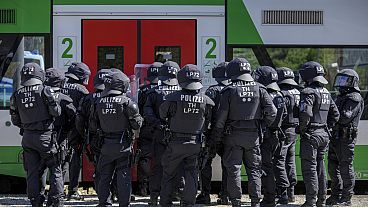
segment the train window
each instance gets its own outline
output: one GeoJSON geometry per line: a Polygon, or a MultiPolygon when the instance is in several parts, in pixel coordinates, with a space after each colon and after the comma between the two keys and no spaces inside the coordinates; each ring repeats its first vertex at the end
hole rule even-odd
{"type": "Polygon", "coordinates": [[[122,46],[98,46],[97,50],[98,54],[98,69],[109,68],[116,68],[122,70],[124,73],[124,47],[122,46]]]}
{"type": "MultiPolygon", "coordinates": [[[[45,36],[34,36],[12,35],[19,37],[19,41],[13,41],[10,45],[6,45],[0,44],[0,51],[8,51],[7,54],[0,54],[6,56],[8,60],[1,61],[1,68],[0,95],[0,109],[8,109],[9,107],[11,94],[20,87],[20,70],[24,64],[31,62],[35,62],[39,64],[44,70],[45,66],[45,36]],[[6,47],[16,48],[12,51],[10,50],[6,50],[6,47]]],[[[0,43],[2,38],[12,38],[12,36],[6,37],[2,35],[0,37],[0,43]]]]}
{"type": "Polygon", "coordinates": [[[264,60],[270,59],[272,64],[276,67],[289,67],[296,72],[301,64],[307,61],[316,61],[320,63],[324,66],[326,73],[326,79],[330,82],[326,87],[330,90],[333,96],[337,95],[336,88],[333,87],[334,79],[338,71],[342,69],[349,68],[356,70],[360,77],[360,83],[359,83],[362,95],[365,100],[366,106],[363,114],[362,119],[368,120],[368,93],[367,95],[368,87],[368,48],[349,48],[343,47],[339,48],[335,47],[319,47],[315,46],[311,47],[295,47],[265,46],[254,46],[250,47],[232,48],[232,57],[245,57],[251,64],[253,68],[257,67],[259,65],[266,65],[269,63],[264,60]]]}
{"type": "Polygon", "coordinates": [[[155,62],[160,62],[164,63],[166,61],[172,61],[177,62],[180,66],[181,64],[181,47],[179,46],[156,46],[155,49],[154,56],[155,62]]]}

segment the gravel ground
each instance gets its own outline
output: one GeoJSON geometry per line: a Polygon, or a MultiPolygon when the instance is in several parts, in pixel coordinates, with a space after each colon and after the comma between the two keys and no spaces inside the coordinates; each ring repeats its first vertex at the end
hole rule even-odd
{"type": "MultiPolygon", "coordinates": [[[[29,202],[27,199],[26,195],[0,195],[0,206],[10,206],[21,207],[30,206],[29,202]]],[[[67,201],[64,206],[71,207],[81,207],[96,206],[98,201],[97,196],[93,195],[86,195],[83,201],[67,201]]],[[[368,206],[368,195],[357,195],[353,197],[353,206],[358,207],[363,207],[368,206]]],[[[144,206],[148,206],[147,203],[149,199],[148,197],[136,197],[136,201],[132,202],[132,206],[138,206],[136,207],[144,206]]],[[[293,207],[297,207],[301,205],[304,201],[304,195],[298,195],[295,203],[287,205],[279,205],[277,206],[293,207]]],[[[242,200],[243,202],[242,206],[250,206],[250,201],[248,196],[244,195],[242,200]]],[[[210,206],[216,206],[216,195],[212,195],[211,198],[213,204],[210,206]]],[[[118,204],[114,204],[113,206],[118,206],[118,204]]],[[[197,206],[202,206],[201,204],[197,206]]],[[[174,204],[178,204],[177,202],[174,204]]]]}

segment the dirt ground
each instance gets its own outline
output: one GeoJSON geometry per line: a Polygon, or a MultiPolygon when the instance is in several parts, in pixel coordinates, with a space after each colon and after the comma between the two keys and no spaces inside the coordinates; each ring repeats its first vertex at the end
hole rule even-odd
{"type": "MultiPolygon", "coordinates": [[[[0,195],[0,206],[7,206],[22,207],[31,206],[27,199],[26,195],[0,195]]],[[[83,207],[96,206],[98,202],[97,195],[85,195],[83,201],[67,201],[64,206],[71,207],[83,207]]],[[[353,206],[358,207],[363,207],[368,206],[368,195],[357,195],[353,197],[353,206]]],[[[149,197],[136,197],[136,200],[132,202],[132,206],[138,206],[136,207],[144,206],[148,206],[147,202],[149,201],[149,197]]],[[[277,206],[293,207],[297,207],[301,205],[304,201],[304,195],[298,195],[295,203],[287,205],[279,205],[277,206]]],[[[244,195],[242,199],[242,206],[250,206],[250,201],[248,195],[244,195]]],[[[217,206],[216,204],[217,196],[212,194],[211,198],[212,202],[212,206],[217,206]]],[[[114,204],[113,206],[118,206],[118,204],[114,204]]],[[[197,206],[203,206],[202,204],[197,206]]],[[[174,204],[178,204],[177,202],[174,204]]]]}

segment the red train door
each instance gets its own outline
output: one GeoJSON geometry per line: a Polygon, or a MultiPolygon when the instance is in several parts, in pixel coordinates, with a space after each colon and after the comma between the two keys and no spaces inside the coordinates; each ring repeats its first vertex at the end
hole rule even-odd
{"type": "MultiPolygon", "coordinates": [[[[134,65],[137,63],[144,63],[148,64],[157,61],[163,62],[167,60],[177,61],[180,66],[190,63],[196,63],[196,20],[100,20],[86,19],[82,21],[82,61],[89,65],[91,72],[91,79],[88,88],[91,92],[93,89],[93,83],[92,78],[100,68],[110,68],[112,67],[120,69],[129,76],[134,74],[134,65]]],[[[86,159],[83,159],[82,181],[92,181],[93,168],[86,159]]],[[[132,177],[135,178],[135,172],[132,177]]]]}

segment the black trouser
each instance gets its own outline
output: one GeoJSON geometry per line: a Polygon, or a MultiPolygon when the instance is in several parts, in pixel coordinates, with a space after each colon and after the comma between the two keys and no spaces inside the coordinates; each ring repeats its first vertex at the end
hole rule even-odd
{"type": "Polygon", "coordinates": [[[101,153],[100,158],[98,164],[98,170],[100,173],[100,178],[98,186],[99,207],[112,206],[110,189],[113,181],[114,173],[116,173],[117,177],[117,183],[119,202],[119,207],[130,206],[131,186],[131,173],[130,162],[131,154],[130,143],[126,143],[120,144],[120,139],[105,139],[104,143],[101,149],[101,153]],[[122,148],[129,149],[124,152],[121,152],[122,148]]]}
{"type": "Polygon", "coordinates": [[[140,136],[138,143],[138,148],[141,150],[138,163],[137,170],[137,175],[139,184],[139,188],[142,189],[146,190],[148,187],[149,180],[149,176],[151,171],[151,162],[153,143],[152,137],[144,137],[140,136]]]}
{"type": "Polygon", "coordinates": [[[71,159],[69,163],[69,177],[68,194],[72,194],[78,191],[79,182],[79,178],[81,170],[82,164],[82,150],[80,149],[75,149],[72,154],[71,159]]]}
{"type": "MultiPolygon", "coordinates": [[[[215,144],[217,145],[210,146],[209,153],[209,157],[204,167],[200,173],[201,188],[201,193],[205,195],[209,195],[211,192],[212,169],[212,162],[216,155],[217,154],[222,158],[224,154],[224,144],[221,142],[217,143],[215,144]]],[[[222,174],[221,193],[221,197],[227,197],[227,175],[226,168],[224,165],[223,159],[221,159],[222,174]]]]}
{"type": "Polygon", "coordinates": [[[355,178],[353,163],[354,157],[354,150],[356,141],[356,137],[351,138],[347,136],[345,136],[338,139],[332,139],[329,145],[328,160],[328,172],[331,179],[331,195],[338,197],[341,192],[342,198],[349,199],[354,194],[355,178]]]}
{"type": "Polygon", "coordinates": [[[278,131],[271,131],[273,132],[269,132],[265,133],[264,139],[262,145],[261,143],[262,165],[262,183],[263,191],[264,195],[263,200],[271,203],[275,201],[276,190],[276,186],[274,170],[274,161],[273,163],[275,153],[279,143],[277,132],[278,131]]]}
{"type": "Polygon", "coordinates": [[[295,142],[296,138],[295,127],[283,127],[282,129],[286,137],[285,140],[280,141],[275,153],[274,158],[274,170],[275,174],[277,191],[280,196],[287,196],[287,189],[293,196],[293,190],[296,183],[296,178],[295,155],[295,142]]]}
{"type": "Polygon", "coordinates": [[[162,161],[161,163],[162,157],[166,149],[166,145],[155,139],[153,145],[153,156],[154,160],[153,161],[153,165],[151,173],[149,180],[150,186],[149,184],[150,193],[150,197],[154,199],[156,199],[159,197],[161,188],[161,183],[163,174],[162,161]]]}
{"type": "Polygon", "coordinates": [[[329,142],[329,136],[324,128],[317,128],[313,129],[307,130],[307,134],[310,136],[303,135],[301,136],[300,147],[300,153],[302,169],[303,180],[305,184],[306,190],[306,202],[312,204],[316,202],[317,198],[321,200],[325,200],[327,191],[327,180],[325,171],[324,158],[325,153],[329,142]]]}
{"type": "Polygon", "coordinates": [[[194,206],[197,190],[197,177],[198,179],[197,161],[198,155],[200,151],[200,144],[183,144],[179,142],[170,142],[162,158],[163,174],[161,189],[160,196],[161,194],[160,204],[164,207],[172,205],[172,194],[175,189],[179,172],[184,169],[184,177],[185,183],[183,192],[182,197],[182,204],[186,206],[194,206]]]}
{"type": "Polygon", "coordinates": [[[248,191],[252,202],[259,202],[261,195],[261,153],[259,143],[258,134],[257,132],[253,132],[233,131],[231,135],[224,137],[225,141],[224,157],[223,155],[224,164],[227,170],[227,189],[229,197],[231,201],[240,200],[242,195],[241,180],[241,172],[242,162],[244,163],[246,171],[248,178],[248,191]],[[241,146],[236,144],[233,140],[246,140],[248,141],[241,146]]]}
{"type": "Polygon", "coordinates": [[[39,131],[29,131],[25,130],[23,136],[22,142],[24,161],[24,167],[26,171],[27,175],[27,191],[28,197],[31,201],[32,205],[35,206],[40,205],[44,200],[44,195],[41,195],[41,191],[42,185],[41,178],[44,172],[45,166],[49,167],[50,173],[50,187],[49,198],[56,200],[60,200],[63,194],[63,180],[62,176],[61,167],[56,157],[57,149],[56,151],[56,146],[52,138],[52,132],[50,131],[43,132],[39,131]]]}

